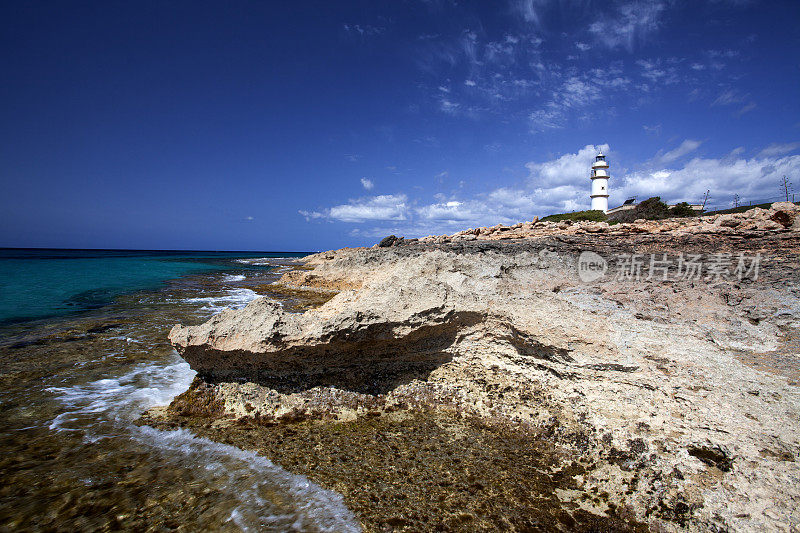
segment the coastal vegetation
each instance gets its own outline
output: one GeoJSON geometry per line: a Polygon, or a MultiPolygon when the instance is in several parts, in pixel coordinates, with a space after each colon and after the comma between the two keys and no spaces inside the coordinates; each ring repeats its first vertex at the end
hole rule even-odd
{"type": "Polygon", "coordinates": [[[687,202],[683,202],[671,207],[661,201],[660,197],[651,197],[639,203],[632,209],[617,212],[609,215],[609,218],[618,222],[631,222],[638,219],[651,220],[661,220],[669,218],[681,218],[697,216],[698,212],[694,211],[687,202]]]}
{"type": "Polygon", "coordinates": [[[572,212],[568,213],[554,214],[543,217],[540,221],[547,222],[558,222],[567,220],[570,221],[590,221],[599,222],[608,220],[608,216],[601,210],[586,210],[584,211],[572,212]]]}

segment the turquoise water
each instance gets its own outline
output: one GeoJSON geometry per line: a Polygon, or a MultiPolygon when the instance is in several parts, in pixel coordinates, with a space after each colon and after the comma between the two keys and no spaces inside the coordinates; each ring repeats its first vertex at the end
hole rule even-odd
{"type": "Polygon", "coordinates": [[[262,267],[240,263],[236,259],[252,257],[301,257],[304,253],[246,252],[188,252],[164,251],[96,250],[0,249],[0,324],[69,314],[102,307],[119,295],[138,290],[155,289],[165,281],[189,274],[216,271],[254,270],[262,267]]]}
{"type": "Polygon", "coordinates": [[[267,290],[294,262],[285,258],[305,255],[298,253],[247,253],[51,250],[0,250],[0,324],[0,504],[0,531],[311,531],[360,531],[359,523],[343,503],[342,497],[280,467],[269,458],[203,439],[185,430],[161,430],[136,424],[144,409],[169,404],[173,397],[187,389],[196,374],[167,341],[168,330],[177,323],[198,325],[226,307],[240,308],[267,290]]]}

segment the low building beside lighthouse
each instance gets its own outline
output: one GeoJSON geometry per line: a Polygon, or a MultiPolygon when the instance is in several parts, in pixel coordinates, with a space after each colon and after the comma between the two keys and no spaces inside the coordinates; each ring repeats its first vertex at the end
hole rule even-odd
{"type": "Polygon", "coordinates": [[[608,182],[610,176],[608,171],[609,167],[604,154],[601,151],[596,157],[596,159],[592,166],[591,175],[592,184],[591,191],[591,210],[602,210],[604,213],[608,211],[608,199],[609,195],[608,182]]]}

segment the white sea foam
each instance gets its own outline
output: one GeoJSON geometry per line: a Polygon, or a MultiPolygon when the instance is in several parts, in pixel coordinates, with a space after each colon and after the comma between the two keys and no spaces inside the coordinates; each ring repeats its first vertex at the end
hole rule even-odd
{"type": "Polygon", "coordinates": [[[142,411],[154,406],[167,404],[176,395],[188,388],[195,374],[188,365],[177,357],[171,364],[141,364],[120,377],[108,377],[81,385],[48,389],[65,408],[52,422],[49,428],[56,431],[83,432],[87,444],[112,437],[129,439],[147,447],[152,455],[153,468],[179,468],[189,470],[200,483],[219,495],[220,504],[231,507],[230,521],[244,531],[279,530],[360,531],[360,525],[344,504],[341,496],[318,486],[301,476],[289,473],[266,458],[251,452],[197,437],[187,430],[163,431],[148,427],[138,427],[132,424],[142,411]]]}
{"type": "Polygon", "coordinates": [[[260,266],[271,266],[277,261],[295,260],[299,258],[295,257],[266,257],[264,258],[252,258],[238,259],[235,261],[244,264],[260,266]]]}
{"type": "Polygon", "coordinates": [[[297,531],[313,530],[336,532],[361,531],[360,527],[352,512],[345,505],[341,495],[322,488],[301,476],[290,473],[260,455],[198,437],[186,430],[162,431],[149,427],[137,428],[136,440],[177,456],[182,464],[192,464],[214,478],[215,488],[225,494],[236,497],[239,502],[231,512],[230,520],[244,531],[257,531],[263,528],[297,531]],[[291,505],[277,507],[269,501],[269,494],[276,491],[289,497],[291,505]]]}
{"type": "MultiPolygon", "coordinates": [[[[82,385],[67,387],[52,387],[46,390],[55,394],[60,402],[68,408],[65,412],[57,416],[50,424],[50,430],[76,430],[69,424],[84,420],[88,416],[101,416],[103,420],[128,420],[134,418],[151,407],[167,404],[178,394],[188,389],[196,372],[192,370],[186,362],[179,360],[172,364],[166,365],[146,364],[138,366],[131,371],[118,378],[105,378],[82,385]]],[[[78,430],[86,429],[80,426],[78,430]]]]}
{"type": "Polygon", "coordinates": [[[246,279],[246,275],[233,275],[227,274],[223,276],[223,281],[227,283],[231,283],[243,281],[246,279]]]}
{"type": "Polygon", "coordinates": [[[227,290],[225,294],[214,296],[187,298],[182,301],[189,303],[205,303],[201,310],[210,312],[215,314],[227,308],[239,309],[245,306],[251,301],[259,296],[253,290],[244,288],[233,289],[227,290]]]}
{"type": "Polygon", "coordinates": [[[140,344],[142,341],[126,336],[112,336],[107,338],[114,340],[123,340],[127,343],[133,343],[140,344]]]}

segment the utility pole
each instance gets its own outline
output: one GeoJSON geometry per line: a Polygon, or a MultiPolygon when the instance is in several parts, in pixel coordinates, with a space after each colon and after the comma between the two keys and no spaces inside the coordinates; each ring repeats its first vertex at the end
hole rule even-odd
{"type": "Polygon", "coordinates": [[[787,178],[786,176],[783,176],[781,183],[781,188],[785,196],[785,199],[788,203],[789,199],[789,195],[792,188],[792,184],[791,183],[787,178]]]}
{"type": "Polygon", "coordinates": [[[704,212],[706,204],[709,197],[710,190],[707,190],[704,196],[704,198],[702,204],[702,209],[704,212]]]}
{"type": "Polygon", "coordinates": [[[735,193],[733,201],[733,206],[734,208],[738,208],[739,206],[739,195],[735,193]]]}

